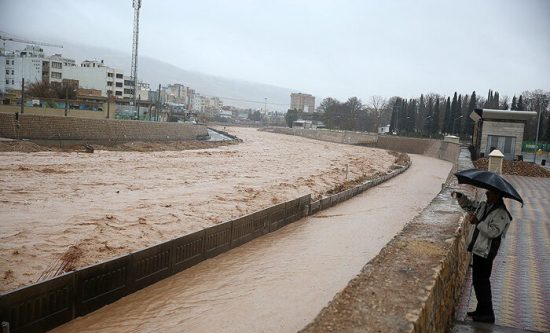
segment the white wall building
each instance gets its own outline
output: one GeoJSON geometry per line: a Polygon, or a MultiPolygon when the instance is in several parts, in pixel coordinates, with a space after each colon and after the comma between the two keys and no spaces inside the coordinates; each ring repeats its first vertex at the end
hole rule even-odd
{"type": "Polygon", "coordinates": [[[38,46],[27,45],[25,49],[12,52],[2,52],[0,55],[0,90],[4,91],[9,90],[21,90],[22,79],[24,78],[26,86],[30,84],[42,81],[53,82],[62,82],[63,76],[63,68],[68,67],[75,66],[75,62],[73,59],[65,58],[60,54],[55,54],[49,57],[45,57],[43,49],[38,46]]]}
{"type": "MultiPolygon", "coordinates": [[[[111,68],[104,65],[103,61],[94,61],[84,60],[80,66],[67,67],[63,68],[63,78],[69,79],[78,80],[80,88],[101,90],[102,96],[106,97],[109,93],[118,98],[128,97],[128,90],[125,94],[125,78],[123,71],[111,68]]],[[[130,81],[128,77],[126,77],[126,81],[130,81]]]]}
{"type": "Polygon", "coordinates": [[[0,86],[1,91],[14,90],[20,90],[21,88],[22,79],[25,78],[25,85],[32,83],[42,81],[42,63],[44,59],[44,55],[43,51],[40,47],[28,45],[24,50],[12,52],[5,52],[0,55],[0,61],[3,65],[2,70],[0,73],[0,79],[2,83],[0,86]]]}

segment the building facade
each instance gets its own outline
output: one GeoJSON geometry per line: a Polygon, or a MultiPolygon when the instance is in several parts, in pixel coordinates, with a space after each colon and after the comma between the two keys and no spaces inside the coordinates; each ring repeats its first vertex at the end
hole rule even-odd
{"type": "Polygon", "coordinates": [[[290,109],[292,109],[303,112],[314,112],[315,110],[315,97],[309,94],[297,93],[293,93],[292,92],[291,97],[290,109]]]}
{"type": "Polygon", "coordinates": [[[75,60],[62,57],[61,53],[46,57],[44,54],[43,49],[38,46],[27,45],[24,49],[11,52],[6,50],[0,54],[0,91],[15,90],[21,90],[22,79],[25,78],[25,85],[42,81],[50,83],[55,82],[63,83],[63,69],[67,67],[75,67],[75,60]]]}
{"type": "Polygon", "coordinates": [[[84,60],[80,66],[64,67],[63,70],[63,78],[77,80],[79,81],[79,87],[86,89],[92,89],[101,90],[102,97],[107,97],[109,94],[118,98],[128,98],[131,94],[133,90],[133,82],[129,77],[124,75],[123,71],[105,66],[103,61],[92,60],[94,61],[84,60]]]}
{"type": "Polygon", "coordinates": [[[503,110],[477,109],[470,114],[470,118],[474,121],[474,127],[472,141],[472,146],[474,150],[473,158],[483,157],[487,157],[492,150],[497,149],[503,153],[505,159],[510,160],[515,159],[521,152],[525,124],[528,120],[537,115],[537,113],[532,111],[515,111],[503,110]]]}

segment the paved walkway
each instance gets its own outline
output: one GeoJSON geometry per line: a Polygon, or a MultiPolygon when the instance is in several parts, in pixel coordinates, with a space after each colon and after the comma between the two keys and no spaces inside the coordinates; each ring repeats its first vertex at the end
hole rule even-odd
{"type": "Polygon", "coordinates": [[[514,185],[525,201],[524,207],[515,202],[508,202],[508,207],[514,219],[510,225],[506,237],[503,241],[499,253],[495,259],[491,280],[496,321],[495,325],[477,324],[473,322],[466,316],[466,312],[475,310],[476,303],[475,294],[471,285],[471,271],[468,275],[463,290],[461,303],[456,314],[456,325],[452,328],[452,333],[479,332],[521,332],[525,331],[550,332],[550,178],[540,178],[513,176],[505,176],[514,185]]]}

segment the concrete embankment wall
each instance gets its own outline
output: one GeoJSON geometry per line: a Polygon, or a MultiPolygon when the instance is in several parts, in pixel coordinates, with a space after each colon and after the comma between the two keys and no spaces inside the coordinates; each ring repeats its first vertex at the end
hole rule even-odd
{"type": "MultiPolygon", "coordinates": [[[[449,196],[457,183],[453,182],[444,187],[430,205],[426,208],[382,249],[380,253],[363,268],[360,274],[325,307],[313,322],[307,326],[302,332],[338,332],[343,331],[356,332],[445,332],[452,322],[455,309],[459,301],[461,289],[467,270],[469,257],[465,247],[466,237],[470,226],[464,224],[464,213],[449,196]]],[[[457,170],[472,168],[468,150],[463,149],[457,162],[457,170]]],[[[475,195],[474,190],[466,191],[471,198],[475,195]]]]}
{"type": "Polygon", "coordinates": [[[406,153],[417,154],[441,159],[455,163],[459,152],[459,145],[453,143],[443,142],[442,140],[399,137],[380,135],[373,133],[324,130],[318,130],[295,128],[272,127],[261,130],[277,133],[300,136],[325,141],[340,143],[362,145],[378,148],[406,153]]]}
{"type": "Polygon", "coordinates": [[[138,121],[103,119],[91,119],[71,117],[48,116],[25,114],[19,114],[18,120],[14,113],[0,113],[0,137],[16,139],[47,140],[63,141],[64,140],[107,143],[106,142],[114,143],[130,141],[158,141],[187,140],[208,135],[207,127],[203,125],[176,123],[138,121]]]}
{"type": "Polygon", "coordinates": [[[325,141],[349,144],[361,144],[366,145],[375,143],[377,140],[377,135],[372,133],[342,131],[324,130],[315,130],[295,128],[271,127],[272,128],[261,129],[263,130],[277,133],[300,136],[318,140],[325,141]]]}
{"type": "MultiPolygon", "coordinates": [[[[456,178],[451,175],[456,171],[473,167],[469,151],[456,144],[438,140],[385,136],[367,135],[371,141],[363,142],[343,139],[346,135],[326,135],[331,131],[273,128],[267,131],[303,136],[341,143],[362,144],[378,148],[428,156],[452,162],[453,168],[441,191],[425,209],[383,248],[379,255],[369,262],[357,277],[324,308],[314,321],[305,327],[303,332],[442,332],[446,331],[451,323],[468,267],[469,257],[465,246],[469,225],[464,223],[464,213],[450,195],[456,185],[456,178]]],[[[472,187],[468,190],[462,189],[472,198],[477,194],[472,187]]],[[[352,132],[354,138],[362,135],[352,132]]]]}

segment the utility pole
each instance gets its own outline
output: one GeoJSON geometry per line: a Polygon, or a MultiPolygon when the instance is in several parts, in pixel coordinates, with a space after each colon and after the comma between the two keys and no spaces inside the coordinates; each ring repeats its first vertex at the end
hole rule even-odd
{"type": "Polygon", "coordinates": [[[68,113],[68,88],[69,87],[65,86],[65,109],[64,116],[67,117],[68,113]]]}
{"type": "Polygon", "coordinates": [[[264,112],[267,116],[267,98],[264,98],[264,112]]]}
{"type": "Polygon", "coordinates": [[[159,121],[160,104],[161,94],[161,84],[159,84],[158,91],[157,105],[156,110],[156,121],[159,121]]]}
{"type": "MultiPolygon", "coordinates": [[[[139,12],[141,5],[141,0],[133,0],[134,16],[133,39],[132,57],[131,72],[131,77],[133,84],[133,88],[131,101],[135,109],[136,105],[137,97],[138,79],[137,77],[138,59],[138,48],[139,26],[139,12]]],[[[139,108],[137,113],[139,114],[139,108]]]]}
{"type": "Polygon", "coordinates": [[[111,90],[108,90],[107,93],[108,96],[107,101],[107,119],[111,118],[110,117],[110,108],[111,94],[111,90]]]}
{"type": "Polygon", "coordinates": [[[20,110],[22,115],[24,112],[25,94],[25,81],[23,77],[22,79],[21,96],[21,108],[20,110]]]}

